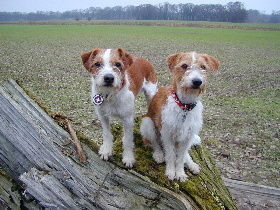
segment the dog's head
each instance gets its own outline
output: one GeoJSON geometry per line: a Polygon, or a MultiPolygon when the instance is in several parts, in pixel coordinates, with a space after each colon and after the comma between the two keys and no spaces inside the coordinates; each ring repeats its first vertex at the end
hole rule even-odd
{"type": "Polygon", "coordinates": [[[167,59],[168,65],[173,76],[173,84],[177,90],[178,87],[187,94],[193,94],[197,95],[203,92],[205,89],[207,78],[207,73],[210,72],[218,71],[220,64],[218,60],[206,54],[201,54],[194,52],[188,52],[186,53],[181,53],[170,55],[167,59]]]}
{"type": "Polygon", "coordinates": [[[89,52],[83,53],[81,56],[84,67],[92,74],[96,84],[98,87],[107,88],[112,88],[116,89],[121,88],[124,82],[125,74],[125,70],[132,64],[133,60],[132,56],[123,49],[119,48],[120,49],[102,49],[96,48],[89,52]]]}

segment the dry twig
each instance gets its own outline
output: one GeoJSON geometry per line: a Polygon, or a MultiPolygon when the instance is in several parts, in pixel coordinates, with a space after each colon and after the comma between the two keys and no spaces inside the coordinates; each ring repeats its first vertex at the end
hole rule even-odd
{"type": "Polygon", "coordinates": [[[75,132],[71,123],[68,118],[64,119],[66,120],[67,126],[72,139],[73,139],[73,144],[75,145],[78,156],[81,163],[85,163],[87,160],[86,156],[83,150],[80,142],[78,138],[77,137],[76,132],[75,132]]]}

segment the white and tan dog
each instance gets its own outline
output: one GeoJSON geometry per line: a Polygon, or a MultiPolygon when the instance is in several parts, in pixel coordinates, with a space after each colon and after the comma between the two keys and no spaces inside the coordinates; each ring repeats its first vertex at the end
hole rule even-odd
{"type": "Polygon", "coordinates": [[[201,143],[198,135],[203,123],[202,116],[203,106],[200,100],[200,95],[204,90],[206,85],[207,73],[211,71],[217,71],[219,67],[219,61],[212,57],[205,54],[199,54],[195,52],[189,52],[187,53],[180,53],[169,56],[167,60],[170,70],[173,76],[173,82],[172,86],[166,87],[161,87],[151,101],[149,107],[148,112],[142,120],[141,129],[141,133],[145,141],[150,142],[153,148],[153,157],[155,161],[159,163],[166,161],[166,169],[165,173],[170,180],[176,179],[180,181],[186,181],[187,177],[184,170],[184,164],[193,174],[199,174],[199,167],[192,159],[188,152],[192,145],[201,143]]]}
{"type": "Polygon", "coordinates": [[[124,136],[122,140],[123,148],[123,163],[128,167],[132,167],[135,161],[133,149],[134,149],[133,135],[134,119],[134,102],[136,96],[142,89],[147,99],[148,103],[157,91],[157,79],[152,65],[146,60],[142,58],[136,58],[126,52],[122,49],[100,49],[98,48],[81,55],[84,67],[92,74],[92,101],[95,106],[95,110],[102,125],[103,131],[103,142],[100,148],[99,153],[102,159],[107,160],[112,155],[113,139],[110,129],[110,118],[114,117],[119,119],[123,122],[124,128],[124,136]]]}

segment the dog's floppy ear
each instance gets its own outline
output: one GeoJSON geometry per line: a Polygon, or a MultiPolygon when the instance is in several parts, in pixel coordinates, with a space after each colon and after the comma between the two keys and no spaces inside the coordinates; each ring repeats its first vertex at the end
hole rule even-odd
{"type": "Polygon", "coordinates": [[[172,71],[172,70],[176,64],[178,60],[178,58],[179,58],[181,53],[176,53],[178,54],[173,54],[168,56],[167,59],[167,63],[170,70],[172,71]]]}
{"type": "Polygon", "coordinates": [[[83,53],[81,56],[84,67],[89,71],[90,71],[91,66],[91,62],[94,58],[100,51],[102,49],[97,48],[95,49],[91,50],[93,51],[83,53]]]}
{"type": "Polygon", "coordinates": [[[215,58],[206,54],[203,54],[204,57],[210,68],[209,70],[213,72],[215,72],[219,70],[220,64],[219,60],[218,60],[215,58]]]}
{"type": "Polygon", "coordinates": [[[133,57],[129,54],[123,49],[122,48],[118,48],[117,51],[118,52],[121,59],[122,59],[126,69],[128,67],[133,63],[133,57]]]}

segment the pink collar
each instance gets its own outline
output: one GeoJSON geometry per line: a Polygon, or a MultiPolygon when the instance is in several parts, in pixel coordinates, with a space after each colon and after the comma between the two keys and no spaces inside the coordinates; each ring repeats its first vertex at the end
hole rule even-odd
{"type": "Polygon", "coordinates": [[[171,94],[175,101],[178,106],[184,111],[190,111],[194,109],[197,103],[195,102],[196,103],[183,104],[179,99],[175,91],[171,91],[171,94]]]}

